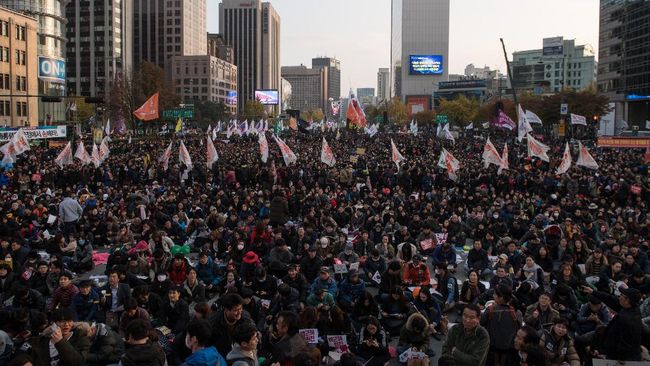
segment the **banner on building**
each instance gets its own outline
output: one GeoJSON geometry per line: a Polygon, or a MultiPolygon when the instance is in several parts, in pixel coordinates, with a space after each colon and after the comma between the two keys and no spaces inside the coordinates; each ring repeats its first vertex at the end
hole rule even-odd
{"type": "MultiPolygon", "coordinates": [[[[62,138],[66,137],[67,131],[67,126],[39,126],[35,127],[23,127],[22,130],[24,134],[28,140],[43,139],[62,138]]],[[[17,132],[20,128],[0,128],[0,141],[9,141],[17,132]]]]}

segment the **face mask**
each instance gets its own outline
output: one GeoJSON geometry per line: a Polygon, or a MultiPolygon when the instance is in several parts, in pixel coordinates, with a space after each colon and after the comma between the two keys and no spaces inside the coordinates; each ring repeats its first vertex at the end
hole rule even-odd
{"type": "Polygon", "coordinates": [[[321,244],[322,249],[323,248],[326,248],[327,246],[327,244],[321,244]]]}
{"type": "Polygon", "coordinates": [[[83,239],[79,239],[78,242],[79,245],[84,245],[86,241],[83,239]]]}
{"type": "Polygon", "coordinates": [[[238,250],[242,250],[244,249],[244,245],[243,244],[239,244],[238,246],[237,244],[237,248],[238,250]]]}
{"type": "Polygon", "coordinates": [[[495,219],[498,219],[499,217],[498,213],[497,215],[493,215],[494,220],[495,219]]]}
{"type": "Polygon", "coordinates": [[[165,275],[158,275],[157,278],[159,282],[164,282],[166,280],[167,276],[165,275]]]}

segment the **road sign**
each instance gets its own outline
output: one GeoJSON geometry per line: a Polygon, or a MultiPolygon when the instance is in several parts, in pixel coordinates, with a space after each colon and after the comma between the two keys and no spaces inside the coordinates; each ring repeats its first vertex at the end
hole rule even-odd
{"type": "Polygon", "coordinates": [[[568,113],[568,104],[564,103],[562,103],[560,109],[560,114],[563,115],[567,115],[568,113]]]}
{"type": "Polygon", "coordinates": [[[448,123],[448,115],[446,114],[440,114],[436,115],[436,123],[439,124],[444,124],[448,123]]]}
{"type": "Polygon", "coordinates": [[[168,110],[163,110],[163,111],[162,115],[163,119],[170,119],[174,120],[180,117],[180,118],[185,119],[190,119],[194,118],[194,110],[192,109],[172,109],[168,110]]]}

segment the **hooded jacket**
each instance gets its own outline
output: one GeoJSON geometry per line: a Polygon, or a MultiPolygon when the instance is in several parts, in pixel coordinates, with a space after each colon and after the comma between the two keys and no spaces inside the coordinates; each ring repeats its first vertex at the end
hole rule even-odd
{"type": "Polygon", "coordinates": [[[120,360],[120,366],[166,366],[167,363],[165,354],[162,348],[158,343],[148,342],[149,343],[134,345],[127,345],[124,354],[120,360]]]}
{"type": "Polygon", "coordinates": [[[409,347],[415,347],[422,351],[428,350],[430,347],[430,332],[427,319],[419,313],[415,313],[408,318],[405,326],[400,330],[399,344],[400,346],[409,347]],[[423,320],[426,325],[421,331],[416,331],[413,327],[413,322],[415,318],[419,318],[423,320]]]}
{"type": "Polygon", "coordinates": [[[96,323],[97,329],[96,334],[91,344],[86,360],[86,365],[98,365],[111,364],[119,362],[121,356],[124,351],[124,343],[119,335],[109,327],[101,323],[96,323]]]}
{"type": "Polygon", "coordinates": [[[226,366],[226,363],[224,359],[219,353],[214,346],[201,349],[191,354],[185,361],[181,366],[226,366]]]}

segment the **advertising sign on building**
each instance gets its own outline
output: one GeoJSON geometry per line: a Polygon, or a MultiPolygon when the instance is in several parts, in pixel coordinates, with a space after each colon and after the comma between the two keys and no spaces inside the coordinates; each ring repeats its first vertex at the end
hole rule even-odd
{"type": "Polygon", "coordinates": [[[66,75],[66,65],[64,60],[41,56],[38,56],[38,78],[44,80],[60,83],[65,83],[66,75]]]}
{"type": "Polygon", "coordinates": [[[417,113],[427,110],[431,110],[431,97],[428,95],[413,95],[406,97],[406,103],[408,111],[409,117],[417,113]]]}
{"type": "Polygon", "coordinates": [[[558,56],[563,54],[563,37],[553,37],[549,38],[543,38],[543,56],[558,56]]]}

